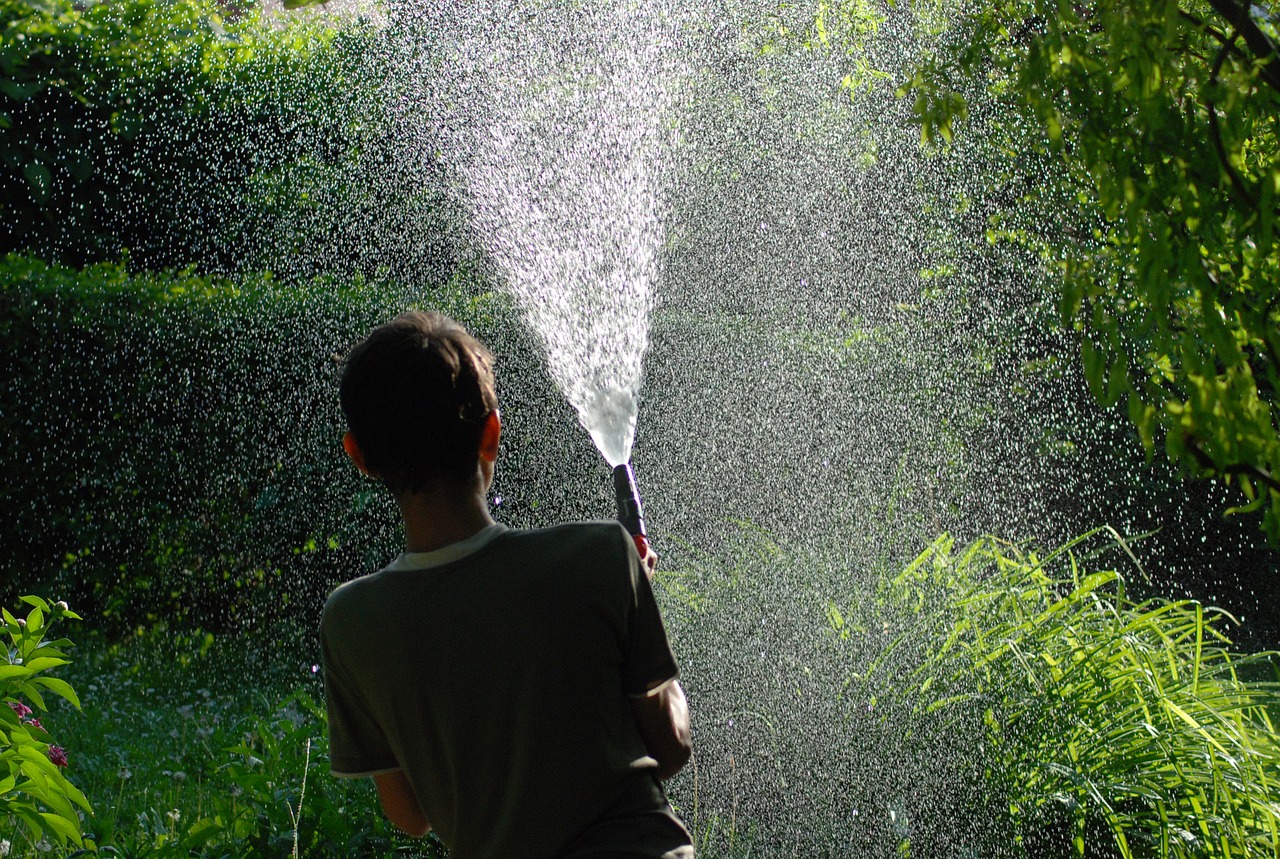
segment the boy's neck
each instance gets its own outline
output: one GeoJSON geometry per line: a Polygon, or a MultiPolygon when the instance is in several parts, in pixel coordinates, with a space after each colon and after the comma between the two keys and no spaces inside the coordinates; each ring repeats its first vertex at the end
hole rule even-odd
{"type": "Polygon", "coordinates": [[[484,493],[471,488],[465,489],[448,487],[421,493],[406,493],[397,497],[405,527],[406,553],[434,551],[473,536],[494,523],[484,493]]]}

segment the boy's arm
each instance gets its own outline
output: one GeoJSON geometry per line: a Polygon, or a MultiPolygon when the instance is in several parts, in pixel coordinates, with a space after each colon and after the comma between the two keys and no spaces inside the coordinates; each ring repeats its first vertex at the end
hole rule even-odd
{"type": "Polygon", "coordinates": [[[678,680],[674,680],[642,697],[631,697],[631,707],[636,723],[647,750],[658,762],[657,776],[662,780],[669,779],[682,769],[691,756],[692,748],[689,713],[686,698],[678,680]]]}
{"type": "Polygon", "coordinates": [[[413,837],[424,837],[432,827],[419,805],[405,774],[401,769],[373,776],[381,805],[387,818],[400,830],[413,837]]]}
{"type": "Polygon", "coordinates": [[[628,689],[647,689],[642,693],[631,693],[630,701],[632,713],[647,752],[658,762],[657,775],[660,780],[669,779],[682,769],[692,755],[689,710],[683,689],[676,676],[677,668],[650,584],[658,562],[656,553],[649,546],[644,558],[631,551],[634,611],[630,619],[628,666],[637,670],[627,676],[628,689]],[[664,678],[671,678],[655,687],[643,681],[664,678]]]}

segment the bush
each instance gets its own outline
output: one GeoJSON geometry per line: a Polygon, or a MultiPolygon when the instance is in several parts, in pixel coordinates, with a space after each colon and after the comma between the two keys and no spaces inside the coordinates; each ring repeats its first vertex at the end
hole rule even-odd
{"type": "MultiPolygon", "coordinates": [[[[51,633],[61,619],[81,619],[62,602],[51,603],[39,597],[23,596],[29,610],[24,618],[3,610],[3,633],[8,639],[0,665],[0,823],[4,824],[2,832],[26,836],[33,845],[51,838],[62,845],[86,846],[81,817],[93,811],[84,794],[62,773],[71,764],[67,750],[55,743],[48,727],[40,719],[47,710],[44,695],[51,693],[68,701],[78,709],[80,704],[72,685],[49,674],[50,670],[69,663],[64,651],[72,645],[67,639],[52,639],[51,633]],[[16,827],[19,821],[25,824],[25,833],[16,827]]],[[[1,855],[9,855],[13,845],[6,837],[1,855]]]]}
{"type": "MultiPolygon", "coordinates": [[[[90,608],[108,630],[159,620],[214,629],[275,619],[303,604],[313,614],[337,577],[368,566],[386,548],[367,544],[367,534],[388,531],[389,506],[372,484],[358,482],[339,451],[342,423],[336,405],[336,361],[360,335],[407,304],[402,294],[360,282],[347,286],[318,280],[305,288],[285,287],[265,275],[224,281],[183,274],[129,275],[118,265],[98,265],[79,271],[12,255],[0,262],[0,417],[7,441],[0,453],[0,581],[44,582],[90,608]]],[[[439,308],[471,323],[483,322],[483,299],[467,299],[460,283],[439,308]]]]}
{"type": "MultiPolygon", "coordinates": [[[[1270,715],[1280,711],[1280,685],[1254,676],[1274,677],[1270,654],[1233,655],[1218,613],[1195,602],[1131,598],[1123,578],[1114,571],[1088,572],[1075,552],[1096,535],[1088,535],[1042,558],[988,538],[959,551],[943,536],[882,590],[881,598],[905,628],[875,664],[916,666],[888,682],[883,676],[866,682],[911,704],[914,722],[955,736],[978,736],[977,769],[992,817],[1008,828],[1020,852],[1030,856],[1273,856],[1280,819],[1274,800],[1280,790],[1280,747],[1270,715]]],[[[841,613],[832,611],[837,633],[847,630],[841,613]]]]}
{"type": "Polygon", "coordinates": [[[214,0],[125,0],[85,4],[64,0],[0,0],[0,253],[25,250],[72,266],[127,258],[135,270],[194,265],[221,273],[267,268],[292,278],[306,278],[318,271],[371,274],[380,270],[432,287],[447,281],[452,265],[451,222],[429,156],[401,153],[392,121],[380,30],[360,21],[334,26],[269,24],[253,13],[228,22],[214,0]]]}

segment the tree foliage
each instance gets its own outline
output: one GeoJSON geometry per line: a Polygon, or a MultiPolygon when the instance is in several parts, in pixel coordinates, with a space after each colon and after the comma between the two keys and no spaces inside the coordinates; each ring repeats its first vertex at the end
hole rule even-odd
{"type": "MultiPolygon", "coordinates": [[[[343,528],[371,528],[378,509],[357,495],[363,488],[346,473],[333,440],[341,431],[333,392],[336,354],[353,338],[404,305],[403,296],[372,284],[319,281],[299,287],[256,274],[231,280],[170,273],[129,274],[120,265],[100,264],[76,270],[17,255],[0,258],[0,427],[7,441],[0,465],[0,601],[17,596],[18,584],[40,583],[93,613],[97,628],[115,633],[156,622],[218,630],[308,609],[332,583],[329,571],[368,566],[343,528]]],[[[463,317],[469,307],[460,300],[442,306],[463,317]]]]}
{"type": "Polygon", "coordinates": [[[72,264],[115,259],[127,248],[149,268],[190,263],[194,244],[227,239],[244,230],[236,221],[241,187],[255,171],[318,149],[321,141],[334,141],[343,129],[337,120],[322,130],[313,119],[334,102],[333,93],[303,82],[334,67],[333,35],[316,30],[280,35],[246,23],[224,25],[215,5],[201,0],[171,4],[145,0],[87,5],[4,0],[0,5],[0,209],[5,215],[0,245],[5,251],[27,248],[72,264]]]}
{"type": "Polygon", "coordinates": [[[1280,384],[1280,264],[1276,246],[1280,192],[1280,17],[1264,5],[1170,0],[1063,2],[1044,0],[986,0],[939,11],[936,1],[914,4],[930,23],[948,22],[909,72],[899,94],[914,96],[914,111],[925,143],[947,145],[957,133],[979,128],[1015,169],[990,177],[989,193],[1003,204],[990,221],[988,237],[994,243],[1013,243],[1038,254],[1063,322],[1079,331],[1083,367],[1092,392],[1106,405],[1124,406],[1150,452],[1162,439],[1169,458],[1192,472],[1236,484],[1248,500],[1245,509],[1262,510],[1265,530],[1273,541],[1280,540],[1280,438],[1274,407],[1280,384]]]}
{"type": "Polygon", "coordinates": [[[396,98],[386,83],[386,33],[366,21],[273,23],[254,13],[229,17],[215,0],[122,0],[84,4],[69,0],[0,0],[0,253],[25,250],[70,266],[117,261],[127,254],[131,271],[195,265],[202,271],[228,273],[269,269],[282,278],[304,282],[317,272],[378,277],[383,273],[432,289],[446,281],[453,266],[453,221],[433,162],[403,141],[393,113],[396,98]]]}

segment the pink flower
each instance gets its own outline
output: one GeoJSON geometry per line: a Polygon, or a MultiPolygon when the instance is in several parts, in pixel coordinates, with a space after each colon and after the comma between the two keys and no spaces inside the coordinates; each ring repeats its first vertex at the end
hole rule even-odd
{"type": "Polygon", "coordinates": [[[47,752],[48,756],[51,762],[59,767],[67,767],[69,762],[66,752],[62,747],[55,745],[49,745],[47,752]]]}
{"type": "Polygon", "coordinates": [[[24,718],[32,714],[33,710],[21,702],[12,700],[7,702],[10,706],[20,718],[24,718]]]}
{"type": "Polygon", "coordinates": [[[38,719],[33,718],[29,719],[25,719],[23,723],[28,726],[43,731],[44,729],[42,725],[38,719]]]}

